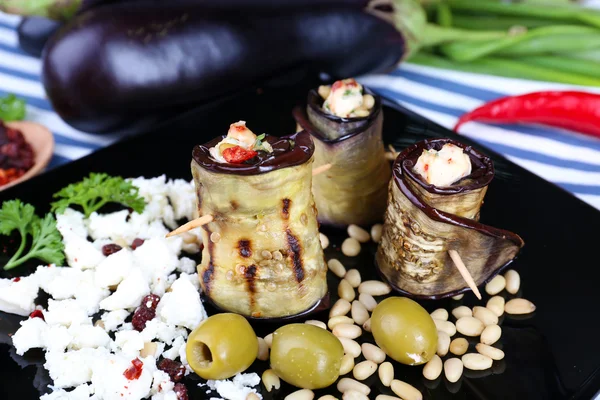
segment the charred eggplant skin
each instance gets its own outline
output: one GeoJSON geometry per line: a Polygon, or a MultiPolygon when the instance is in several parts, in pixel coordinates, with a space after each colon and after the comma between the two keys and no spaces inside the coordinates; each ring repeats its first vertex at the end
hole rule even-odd
{"type": "Polygon", "coordinates": [[[56,21],[40,17],[29,17],[22,20],[17,29],[17,33],[20,47],[29,54],[36,57],[41,57],[43,49],[50,38],[60,27],[61,23],[56,21]]]}
{"type": "Polygon", "coordinates": [[[49,42],[43,60],[43,84],[54,109],[67,123],[80,130],[98,133],[134,133],[153,127],[166,118],[191,110],[205,102],[257,85],[266,80],[295,68],[316,74],[323,71],[335,79],[390,69],[398,63],[404,51],[403,37],[391,24],[354,8],[334,6],[281,10],[235,9],[212,9],[199,5],[138,5],[126,3],[89,10],[75,18],[49,42]]]}

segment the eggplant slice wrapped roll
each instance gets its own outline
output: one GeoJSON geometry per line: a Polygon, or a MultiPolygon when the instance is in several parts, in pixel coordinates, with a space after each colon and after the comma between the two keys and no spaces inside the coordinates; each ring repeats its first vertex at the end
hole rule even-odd
{"type": "Polygon", "coordinates": [[[414,144],[400,153],[393,166],[393,178],[389,185],[389,199],[382,236],[376,255],[376,261],[378,270],[396,290],[414,298],[434,299],[452,296],[469,290],[449,255],[447,250],[457,250],[478,286],[489,280],[513,260],[524,244],[522,239],[516,234],[479,223],[480,209],[488,186],[494,175],[492,160],[470,147],[449,139],[431,139],[414,144]]]}
{"type": "Polygon", "coordinates": [[[383,111],[380,97],[363,88],[352,79],[335,82],[330,88],[322,86],[317,90],[310,90],[306,110],[299,108],[294,109],[293,114],[299,128],[308,131],[315,141],[315,160],[314,169],[326,164],[331,164],[331,169],[313,178],[313,191],[318,211],[318,220],[327,225],[342,226],[351,224],[368,225],[382,220],[386,205],[387,195],[387,187],[391,174],[389,162],[385,158],[385,152],[382,137],[383,111]]]}
{"type": "Polygon", "coordinates": [[[282,138],[260,135],[248,150],[236,145],[239,141],[231,136],[232,130],[245,128],[244,122],[232,124],[228,137],[220,137],[206,144],[194,148],[191,166],[197,193],[199,215],[213,215],[213,221],[203,227],[203,241],[205,245],[198,270],[201,287],[207,297],[219,308],[255,318],[280,318],[293,316],[312,309],[327,293],[326,273],[327,268],[320,243],[316,213],[311,186],[314,145],[308,133],[302,132],[282,138]],[[265,151],[255,151],[257,144],[265,151]]]}

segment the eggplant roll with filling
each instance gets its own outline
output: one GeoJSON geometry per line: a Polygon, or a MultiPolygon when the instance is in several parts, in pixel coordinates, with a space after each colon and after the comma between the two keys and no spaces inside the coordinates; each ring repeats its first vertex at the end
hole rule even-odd
{"type": "MultiPolygon", "coordinates": [[[[472,275],[476,284],[480,285],[489,280],[514,259],[524,244],[521,238],[516,234],[479,223],[480,209],[488,186],[494,175],[492,160],[470,147],[449,139],[432,139],[415,144],[400,153],[393,166],[393,178],[389,185],[389,200],[384,222],[383,234],[376,255],[377,266],[380,272],[396,290],[414,298],[445,298],[469,290],[449,255],[447,250],[456,250],[472,275]],[[459,154],[470,159],[469,169],[458,181],[441,187],[431,184],[415,171],[419,168],[427,171],[430,165],[420,165],[419,157],[424,154],[431,156],[433,161],[440,160],[438,152],[445,146],[462,149],[459,154]]],[[[450,156],[446,163],[453,162],[450,156]]],[[[439,179],[444,179],[442,170],[439,179]]]]}
{"type": "Polygon", "coordinates": [[[216,162],[209,152],[223,137],[194,148],[191,167],[197,192],[199,215],[213,215],[213,221],[203,227],[203,241],[205,245],[198,270],[201,287],[208,298],[222,309],[257,318],[276,318],[292,316],[308,310],[320,302],[327,292],[326,274],[327,268],[319,239],[316,209],[311,191],[312,170],[314,145],[308,133],[302,132],[286,137],[268,136],[262,140],[270,144],[273,153],[261,153],[251,160],[237,164],[216,162]]]}
{"type": "Polygon", "coordinates": [[[305,111],[299,107],[294,110],[294,116],[299,128],[309,131],[315,142],[315,168],[325,164],[332,164],[331,168],[313,178],[313,191],[318,211],[318,221],[329,225],[342,226],[351,224],[368,225],[382,220],[386,205],[387,195],[387,186],[391,175],[390,164],[386,159],[382,136],[383,114],[380,97],[367,92],[375,101],[367,116],[341,117],[325,112],[323,108],[324,99],[316,90],[311,90],[308,96],[308,104],[305,111]]]}

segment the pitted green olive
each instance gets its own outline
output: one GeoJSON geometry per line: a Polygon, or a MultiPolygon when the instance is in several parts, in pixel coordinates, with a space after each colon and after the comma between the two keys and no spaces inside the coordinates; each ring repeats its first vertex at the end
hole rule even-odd
{"type": "Polygon", "coordinates": [[[409,365],[418,365],[428,362],[436,353],[438,336],[436,326],[428,312],[416,302],[408,298],[396,297],[390,297],[379,303],[373,311],[371,318],[371,330],[377,345],[391,358],[401,363],[409,365]]]}
{"type": "Polygon", "coordinates": [[[317,389],[326,387],[334,383],[338,377],[344,350],[339,340],[330,332],[322,328],[307,324],[291,324],[282,327],[274,332],[270,358],[271,367],[278,376],[285,381],[300,388],[309,389],[317,389]]]}
{"type": "Polygon", "coordinates": [[[240,315],[229,313],[212,315],[192,331],[187,341],[186,354],[190,367],[202,378],[217,380],[226,379],[246,370],[256,359],[258,351],[258,340],[254,331],[246,319],[240,315]]]}

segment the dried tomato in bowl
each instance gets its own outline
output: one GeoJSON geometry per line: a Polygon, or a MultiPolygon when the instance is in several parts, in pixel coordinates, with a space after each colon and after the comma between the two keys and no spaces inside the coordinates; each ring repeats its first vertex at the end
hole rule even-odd
{"type": "Polygon", "coordinates": [[[0,120],[0,186],[8,183],[20,177],[33,167],[34,163],[34,153],[32,147],[25,139],[23,135],[19,130],[8,127],[0,120]]]}

